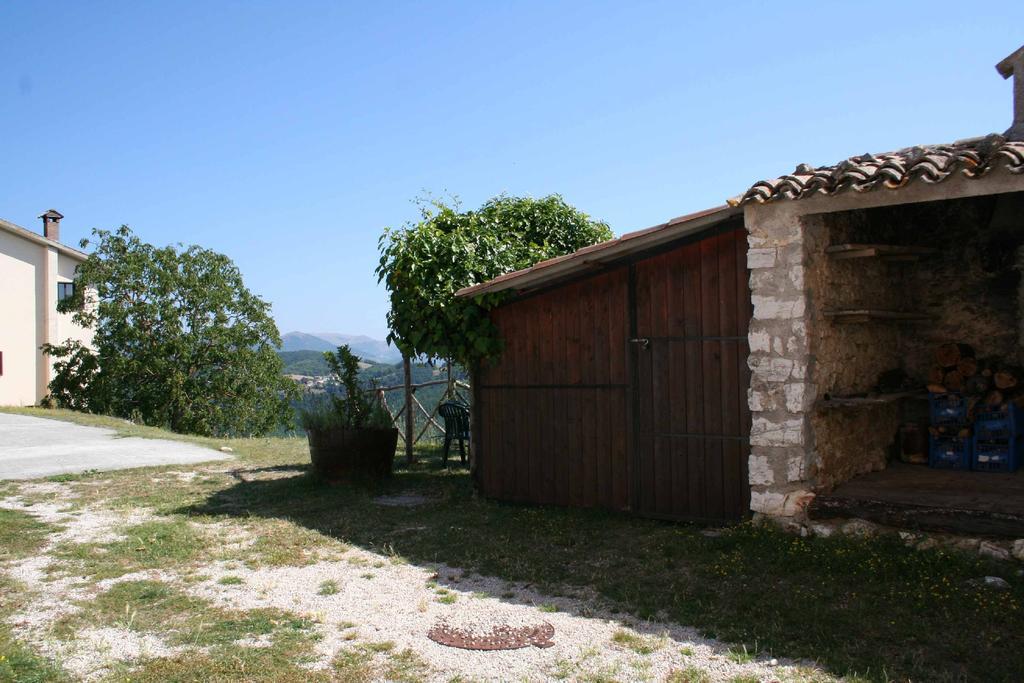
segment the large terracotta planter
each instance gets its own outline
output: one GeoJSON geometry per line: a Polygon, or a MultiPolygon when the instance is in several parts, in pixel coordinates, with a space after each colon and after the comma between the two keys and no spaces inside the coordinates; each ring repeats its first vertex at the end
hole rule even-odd
{"type": "Polygon", "coordinates": [[[398,429],[357,429],[307,430],[312,464],[315,472],[329,482],[341,482],[361,480],[378,480],[390,477],[398,438],[398,429]]]}

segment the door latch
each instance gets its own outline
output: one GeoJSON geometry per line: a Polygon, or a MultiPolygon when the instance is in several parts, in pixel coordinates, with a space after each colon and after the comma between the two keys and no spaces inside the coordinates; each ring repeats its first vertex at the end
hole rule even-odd
{"type": "Polygon", "coordinates": [[[649,338],[634,338],[629,340],[630,343],[640,344],[644,350],[648,349],[650,342],[649,338]]]}

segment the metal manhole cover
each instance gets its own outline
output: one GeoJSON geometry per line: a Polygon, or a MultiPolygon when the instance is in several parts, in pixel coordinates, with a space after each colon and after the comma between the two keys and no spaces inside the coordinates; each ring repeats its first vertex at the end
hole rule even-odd
{"type": "Polygon", "coordinates": [[[433,641],[446,646],[471,650],[512,650],[531,646],[545,648],[553,646],[554,627],[547,622],[532,626],[515,627],[507,625],[494,626],[488,633],[480,634],[457,628],[443,622],[431,628],[427,635],[433,641]]]}

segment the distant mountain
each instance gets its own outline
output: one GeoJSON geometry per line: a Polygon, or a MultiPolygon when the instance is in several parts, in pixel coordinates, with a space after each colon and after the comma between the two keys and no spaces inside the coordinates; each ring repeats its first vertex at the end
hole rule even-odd
{"type": "Polygon", "coordinates": [[[401,361],[401,354],[396,348],[389,346],[386,342],[363,335],[350,335],[335,333],[306,333],[297,331],[288,333],[282,336],[282,346],[280,350],[284,352],[299,351],[332,351],[341,345],[348,344],[354,353],[362,359],[373,362],[386,363],[395,363],[401,361]]]}
{"type": "Polygon", "coordinates": [[[291,332],[282,336],[282,345],[280,350],[285,352],[298,351],[333,351],[337,346],[326,340],[310,334],[299,332],[291,332]]]}

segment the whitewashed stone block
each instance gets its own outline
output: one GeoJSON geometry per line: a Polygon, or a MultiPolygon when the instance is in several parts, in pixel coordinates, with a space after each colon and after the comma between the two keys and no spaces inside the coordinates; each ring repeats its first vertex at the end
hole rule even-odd
{"type": "Polygon", "coordinates": [[[775,288],[778,282],[777,274],[774,269],[769,268],[765,269],[751,270],[749,282],[751,292],[764,292],[775,288]]]}
{"type": "Polygon", "coordinates": [[[748,459],[749,484],[755,486],[768,486],[774,484],[774,473],[771,467],[769,460],[766,456],[750,455],[748,459]]]}
{"type": "Polygon", "coordinates": [[[795,361],[792,366],[791,375],[793,379],[802,380],[807,378],[808,367],[806,362],[800,361],[795,361]]]}
{"type": "Polygon", "coordinates": [[[783,299],[774,297],[753,295],[751,299],[754,307],[754,318],[758,320],[787,320],[804,316],[806,303],[803,296],[783,299]]]}
{"type": "Polygon", "coordinates": [[[753,417],[750,438],[751,446],[799,446],[804,444],[804,418],[778,421],[762,417],[753,417]]]}
{"type": "Polygon", "coordinates": [[[789,458],[787,462],[787,481],[791,483],[796,482],[804,481],[808,478],[807,475],[808,466],[807,461],[803,454],[799,454],[789,458]]]}
{"type": "Polygon", "coordinates": [[[803,264],[797,264],[795,265],[791,265],[788,272],[788,276],[790,281],[796,289],[803,290],[804,286],[804,278],[805,270],[803,264]]]}
{"type": "Polygon", "coordinates": [[[815,496],[811,491],[800,490],[784,494],[769,490],[766,491],[752,491],[750,507],[752,511],[775,517],[792,517],[803,513],[815,496]]]}
{"type": "Polygon", "coordinates": [[[780,220],[776,219],[759,222],[752,226],[750,237],[759,242],[780,245],[788,244],[802,239],[802,233],[799,221],[791,218],[780,220]]]}
{"type": "Polygon", "coordinates": [[[765,392],[757,391],[752,389],[748,389],[747,392],[748,407],[753,412],[761,412],[766,410],[766,400],[767,396],[765,392]]]}
{"type": "Polygon", "coordinates": [[[815,392],[813,387],[807,383],[803,382],[793,382],[785,385],[784,390],[786,409],[792,413],[804,413],[810,408],[810,404],[815,398],[815,392]]]}
{"type": "Polygon", "coordinates": [[[771,516],[780,516],[785,503],[785,496],[781,493],[770,491],[751,491],[750,510],[771,516]]]}
{"type": "Polygon", "coordinates": [[[748,333],[748,343],[751,352],[766,352],[770,351],[771,335],[766,331],[762,330],[756,331],[751,329],[748,333]]]}
{"type": "Polygon", "coordinates": [[[791,375],[793,370],[794,364],[792,360],[784,358],[756,358],[750,357],[748,360],[748,366],[751,370],[755,378],[764,382],[785,382],[791,375]]]}
{"type": "Polygon", "coordinates": [[[777,250],[774,248],[754,248],[748,249],[747,256],[747,265],[749,269],[775,268],[777,260],[777,250]]]}
{"type": "Polygon", "coordinates": [[[786,345],[786,351],[791,355],[795,355],[799,353],[804,353],[806,350],[806,344],[804,339],[794,335],[787,338],[786,345]]]}

